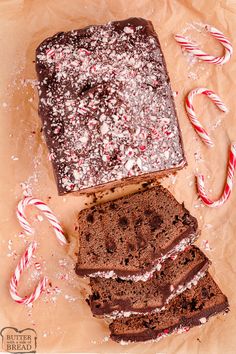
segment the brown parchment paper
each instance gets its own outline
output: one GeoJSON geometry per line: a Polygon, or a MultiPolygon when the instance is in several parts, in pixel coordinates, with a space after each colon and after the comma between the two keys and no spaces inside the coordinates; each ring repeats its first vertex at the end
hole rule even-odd
{"type": "MultiPolygon", "coordinates": [[[[226,65],[218,66],[197,62],[188,55],[184,55],[173,39],[173,33],[187,33],[201,43],[204,49],[216,54],[222,53],[222,48],[206,34],[198,32],[199,24],[208,23],[222,30],[236,47],[236,1],[204,0],[193,1],[149,0],[117,0],[105,1],[93,0],[0,0],[0,186],[0,280],[0,329],[9,326],[19,329],[32,328],[37,332],[37,352],[116,353],[163,353],[167,354],[200,353],[214,353],[234,354],[236,350],[236,280],[236,187],[228,203],[218,209],[204,207],[197,197],[194,175],[198,172],[205,173],[207,189],[211,198],[217,198],[221,192],[225,180],[229,143],[236,139],[236,117],[235,82],[236,70],[235,55],[226,65]],[[62,197],[58,196],[37,110],[37,95],[35,84],[34,53],[37,46],[43,39],[57,32],[79,28],[87,25],[104,23],[111,20],[123,19],[132,16],[140,16],[151,20],[159,36],[167,63],[173,89],[176,93],[175,99],[189,167],[162,181],[180,202],[184,201],[186,206],[197,217],[202,231],[198,244],[212,260],[211,273],[229,299],[231,310],[229,314],[211,319],[206,325],[193,329],[186,334],[170,337],[158,343],[134,344],[123,346],[108,340],[109,332],[105,321],[93,318],[85,301],[87,282],[74,276],[74,261],[68,254],[68,250],[59,245],[48,223],[33,208],[27,213],[35,230],[34,236],[24,236],[15,216],[16,205],[23,195],[31,194],[46,201],[60,219],[66,232],[73,235],[77,212],[84,207],[86,202],[93,202],[93,198],[68,196],[62,197]],[[26,245],[32,239],[37,239],[39,246],[31,265],[23,274],[19,289],[21,295],[29,294],[42,274],[48,275],[51,283],[44,295],[31,306],[24,306],[14,303],[8,292],[10,277],[26,245]],[[231,111],[227,114],[221,113],[208,98],[196,97],[194,103],[198,115],[215,142],[215,148],[209,149],[200,142],[188,120],[183,105],[183,98],[190,89],[200,86],[215,90],[222,98],[231,111]],[[41,263],[42,271],[35,270],[35,262],[41,263]]],[[[138,186],[133,186],[104,197],[113,198],[130,190],[137,190],[138,186]]]]}

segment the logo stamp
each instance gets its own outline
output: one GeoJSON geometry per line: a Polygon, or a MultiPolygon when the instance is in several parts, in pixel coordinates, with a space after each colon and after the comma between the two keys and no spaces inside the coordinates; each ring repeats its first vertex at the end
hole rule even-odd
{"type": "Polygon", "coordinates": [[[5,327],[1,330],[0,334],[2,337],[2,349],[7,352],[12,353],[36,353],[37,341],[37,335],[35,330],[30,328],[26,328],[22,330],[18,330],[17,328],[11,327],[5,327]]]}

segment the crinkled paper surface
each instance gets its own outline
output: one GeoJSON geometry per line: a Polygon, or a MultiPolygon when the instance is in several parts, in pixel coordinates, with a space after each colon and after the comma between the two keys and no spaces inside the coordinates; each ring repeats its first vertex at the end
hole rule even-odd
{"type": "MultiPolygon", "coordinates": [[[[194,354],[201,353],[215,353],[234,354],[236,350],[236,280],[236,237],[236,187],[228,203],[218,209],[204,207],[197,198],[194,173],[202,172],[206,177],[207,191],[213,199],[220,195],[225,180],[228,151],[231,141],[236,140],[236,125],[235,116],[236,106],[234,81],[236,74],[235,55],[226,65],[218,66],[198,62],[188,55],[184,55],[173,39],[173,33],[185,33],[199,42],[205,50],[215,54],[222,53],[222,47],[202,30],[202,24],[208,23],[222,30],[236,47],[235,33],[236,29],[236,3],[232,1],[212,1],[124,0],[103,1],[77,0],[0,0],[0,7],[0,79],[0,155],[1,161],[0,176],[1,180],[0,189],[0,238],[1,306],[0,327],[33,328],[37,334],[37,352],[136,353],[194,354]],[[158,343],[134,344],[123,346],[108,340],[109,333],[107,324],[102,320],[93,318],[85,301],[88,284],[74,275],[74,261],[57,242],[49,225],[33,207],[27,214],[36,230],[33,236],[24,235],[16,219],[15,212],[17,203],[25,194],[31,194],[47,202],[60,219],[66,232],[73,236],[76,216],[88,201],[92,202],[93,198],[71,196],[59,197],[57,192],[45,142],[41,130],[41,123],[37,113],[36,75],[34,65],[35,49],[41,41],[57,32],[80,28],[87,25],[104,23],[111,20],[123,19],[133,16],[143,17],[151,20],[159,36],[165,56],[173,90],[176,94],[175,100],[189,166],[163,182],[180,202],[184,201],[186,206],[198,218],[201,234],[198,244],[212,260],[211,273],[229,299],[231,310],[226,316],[218,316],[201,327],[195,328],[186,334],[173,336],[158,343]],[[14,303],[9,294],[9,279],[26,245],[32,239],[37,239],[39,246],[29,269],[24,272],[19,288],[20,295],[31,291],[42,274],[47,274],[51,282],[45,294],[30,307],[14,303]],[[183,100],[187,92],[194,87],[206,87],[217,92],[231,111],[227,114],[221,113],[207,97],[196,97],[194,101],[196,112],[215,142],[215,147],[211,149],[204,146],[197,137],[184,111],[183,100]],[[37,270],[37,262],[41,264],[41,271],[37,270]]],[[[136,190],[138,186],[134,186],[105,197],[112,198],[131,189],[136,190]]]]}

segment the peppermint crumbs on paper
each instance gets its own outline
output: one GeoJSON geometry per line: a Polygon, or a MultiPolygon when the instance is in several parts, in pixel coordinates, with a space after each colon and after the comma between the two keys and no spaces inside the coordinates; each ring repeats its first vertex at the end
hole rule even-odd
{"type": "Polygon", "coordinates": [[[36,66],[39,79],[39,91],[40,101],[39,112],[43,122],[44,131],[49,149],[50,159],[53,164],[60,194],[79,190],[83,190],[125,178],[164,171],[184,167],[185,159],[169,79],[159,42],[150,21],[135,18],[120,22],[115,22],[100,26],[91,26],[84,29],[58,34],[44,41],[37,49],[36,66]]]}

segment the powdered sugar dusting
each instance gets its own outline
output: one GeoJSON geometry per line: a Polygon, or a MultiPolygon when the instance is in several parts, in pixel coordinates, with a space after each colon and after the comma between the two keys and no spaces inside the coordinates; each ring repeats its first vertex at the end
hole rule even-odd
{"type": "Polygon", "coordinates": [[[40,80],[39,94],[40,98],[40,113],[44,121],[44,129],[50,149],[50,156],[56,172],[60,192],[67,192],[87,188],[123,178],[182,166],[184,161],[178,126],[168,76],[163,63],[163,55],[156,38],[147,32],[147,21],[135,19],[134,24],[125,23],[119,25],[112,23],[102,26],[92,26],[83,31],[74,31],[60,34],[46,41],[40,46],[37,56],[37,67],[40,80]]]}

